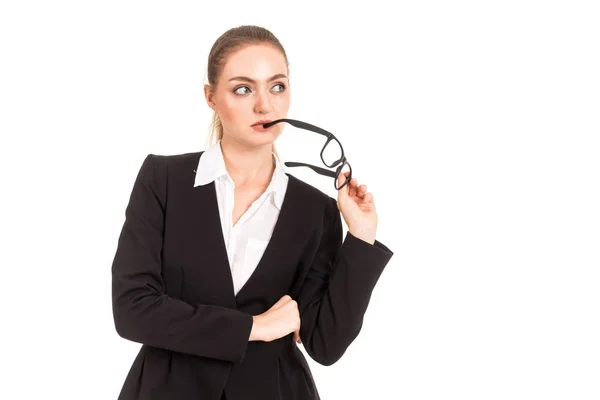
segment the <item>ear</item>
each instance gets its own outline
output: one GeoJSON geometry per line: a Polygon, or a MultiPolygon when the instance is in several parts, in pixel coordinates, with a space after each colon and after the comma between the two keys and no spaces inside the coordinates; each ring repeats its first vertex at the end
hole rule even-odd
{"type": "Polygon", "coordinates": [[[214,101],[214,94],[212,89],[210,85],[205,83],[204,88],[204,92],[207,103],[210,108],[214,111],[216,111],[216,105],[214,101]]]}

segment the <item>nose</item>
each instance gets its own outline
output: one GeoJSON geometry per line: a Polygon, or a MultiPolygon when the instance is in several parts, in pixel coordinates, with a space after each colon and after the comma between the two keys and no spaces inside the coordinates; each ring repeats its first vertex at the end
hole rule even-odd
{"type": "Polygon", "coordinates": [[[267,114],[273,111],[273,108],[269,94],[265,94],[260,91],[256,91],[257,95],[254,110],[257,113],[267,114]]]}

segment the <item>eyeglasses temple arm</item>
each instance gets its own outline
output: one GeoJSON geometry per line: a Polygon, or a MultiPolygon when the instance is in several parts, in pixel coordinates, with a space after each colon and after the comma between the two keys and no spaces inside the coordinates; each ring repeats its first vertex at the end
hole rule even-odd
{"type": "Polygon", "coordinates": [[[310,168],[316,172],[322,175],[334,178],[336,177],[336,172],[322,168],[309,164],[302,163],[296,162],[285,162],[284,164],[289,167],[302,167],[302,166],[310,168]]]}

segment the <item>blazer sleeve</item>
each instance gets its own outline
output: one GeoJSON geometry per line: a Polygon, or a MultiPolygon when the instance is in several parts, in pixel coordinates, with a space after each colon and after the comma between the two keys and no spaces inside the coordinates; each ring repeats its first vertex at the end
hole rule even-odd
{"type": "Polygon", "coordinates": [[[162,252],[166,197],[166,170],[163,157],[151,155],[146,157],[136,178],[125,214],[125,218],[112,266],[112,308],[116,331],[123,338],[151,346],[194,355],[240,363],[244,357],[253,323],[252,315],[236,310],[214,305],[190,304],[165,294],[165,285],[161,274],[162,268],[161,256],[162,252]]]}
{"type": "Polygon", "coordinates": [[[384,268],[394,253],[379,241],[371,244],[354,236],[348,231],[342,244],[343,232],[340,213],[335,199],[330,197],[324,216],[322,234],[314,260],[296,299],[301,319],[300,336],[305,349],[312,359],[323,365],[332,365],[340,359],[348,347],[358,335],[362,327],[363,319],[374,288],[384,268]]]}

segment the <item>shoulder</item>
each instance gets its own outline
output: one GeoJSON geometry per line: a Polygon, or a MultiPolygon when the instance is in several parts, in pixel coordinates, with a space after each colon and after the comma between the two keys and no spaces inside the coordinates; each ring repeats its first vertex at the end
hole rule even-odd
{"type": "Polygon", "coordinates": [[[175,168],[192,164],[197,164],[201,155],[203,151],[197,152],[192,152],[169,155],[151,153],[147,155],[147,159],[151,159],[155,166],[164,168],[169,167],[173,167],[175,168]]]}
{"type": "Polygon", "coordinates": [[[139,176],[157,186],[162,192],[170,183],[175,184],[180,183],[184,184],[194,177],[202,151],[198,152],[192,152],[168,155],[162,154],[150,153],[145,156],[140,169],[139,176]]]}
{"type": "Polygon", "coordinates": [[[304,199],[307,203],[316,208],[324,209],[326,214],[330,214],[337,211],[337,199],[332,197],[318,188],[300,179],[289,173],[287,173],[289,180],[289,184],[293,184],[297,189],[297,191],[304,199]]]}
{"type": "Polygon", "coordinates": [[[168,155],[152,153],[146,155],[143,165],[154,170],[154,174],[161,176],[176,174],[183,172],[195,171],[199,161],[199,159],[203,151],[192,152],[168,155]]]}

